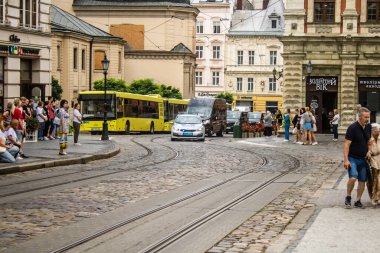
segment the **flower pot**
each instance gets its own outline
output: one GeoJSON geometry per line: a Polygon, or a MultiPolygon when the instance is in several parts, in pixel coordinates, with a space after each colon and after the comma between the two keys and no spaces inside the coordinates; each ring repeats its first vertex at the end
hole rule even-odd
{"type": "Polygon", "coordinates": [[[248,132],[243,132],[242,134],[242,138],[248,138],[248,132]]]}
{"type": "Polygon", "coordinates": [[[249,132],[249,138],[253,138],[255,133],[253,132],[249,132]]]}

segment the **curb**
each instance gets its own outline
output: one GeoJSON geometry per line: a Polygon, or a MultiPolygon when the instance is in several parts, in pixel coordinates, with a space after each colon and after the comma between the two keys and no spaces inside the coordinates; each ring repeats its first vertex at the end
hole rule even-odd
{"type": "Polygon", "coordinates": [[[117,148],[114,150],[106,153],[90,155],[85,155],[78,157],[70,159],[60,159],[43,162],[34,162],[30,163],[4,167],[0,169],[0,175],[22,172],[26,171],[53,167],[70,165],[79,164],[85,164],[96,160],[100,160],[110,158],[117,155],[121,152],[120,148],[117,148]]]}

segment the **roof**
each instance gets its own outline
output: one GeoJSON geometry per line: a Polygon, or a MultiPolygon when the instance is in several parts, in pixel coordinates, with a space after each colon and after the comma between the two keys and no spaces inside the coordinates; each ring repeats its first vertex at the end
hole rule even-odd
{"type": "Polygon", "coordinates": [[[192,55],[192,51],[182,43],[180,43],[174,47],[171,51],[171,52],[182,53],[191,53],[192,55]]]}
{"type": "Polygon", "coordinates": [[[96,27],[65,11],[54,5],[51,5],[51,26],[53,31],[61,31],[65,32],[67,31],[76,32],[94,37],[118,38],[96,27]]]}
{"type": "Polygon", "coordinates": [[[282,35],[284,31],[284,19],[283,15],[284,11],[284,4],[282,0],[270,0],[267,9],[259,10],[237,10],[233,13],[232,18],[232,25],[227,35],[270,35],[275,36],[282,35]],[[277,19],[280,21],[277,29],[271,28],[271,18],[277,19]]]}
{"type": "Polygon", "coordinates": [[[190,0],[163,0],[165,1],[159,0],[74,0],[73,5],[74,6],[187,6],[185,7],[191,6],[190,4],[190,0]]]}

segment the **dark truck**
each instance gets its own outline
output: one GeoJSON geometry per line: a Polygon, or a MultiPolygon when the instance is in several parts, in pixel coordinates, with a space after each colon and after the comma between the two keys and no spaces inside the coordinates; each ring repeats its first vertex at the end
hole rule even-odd
{"type": "Polygon", "coordinates": [[[187,114],[195,114],[200,116],[202,120],[205,127],[205,132],[210,138],[215,132],[217,136],[222,137],[224,132],[226,131],[227,125],[227,105],[225,100],[219,98],[199,97],[195,97],[190,100],[187,109],[187,114]]]}

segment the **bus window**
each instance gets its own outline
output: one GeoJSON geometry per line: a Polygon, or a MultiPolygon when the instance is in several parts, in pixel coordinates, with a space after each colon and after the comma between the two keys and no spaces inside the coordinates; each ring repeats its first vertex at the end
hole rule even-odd
{"type": "Polygon", "coordinates": [[[117,98],[117,118],[121,118],[124,117],[123,98],[117,98]]]}
{"type": "MultiPolygon", "coordinates": [[[[104,97],[103,95],[95,94],[81,94],[78,99],[81,103],[81,109],[82,111],[83,119],[87,120],[96,119],[103,119],[104,115],[104,97]]],[[[106,100],[107,102],[107,118],[111,119],[116,117],[115,108],[115,103],[116,103],[114,95],[107,94],[106,100]]]]}
{"type": "Polygon", "coordinates": [[[138,117],[141,118],[147,118],[158,119],[159,117],[158,106],[158,102],[146,101],[141,100],[140,102],[139,100],[138,113],[138,117]]]}
{"type": "Polygon", "coordinates": [[[128,117],[137,118],[138,112],[138,100],[132,99],[125,99],[124,102],[124,108],[125,116],[128,117]]]}

